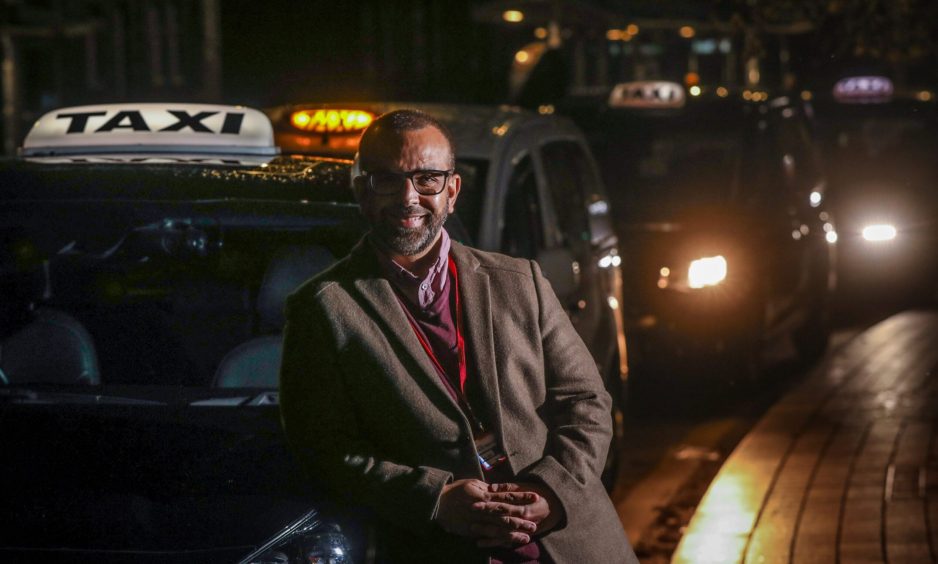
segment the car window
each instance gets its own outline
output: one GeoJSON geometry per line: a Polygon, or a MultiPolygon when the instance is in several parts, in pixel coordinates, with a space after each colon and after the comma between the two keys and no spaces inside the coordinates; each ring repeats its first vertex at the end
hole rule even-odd
{"type": "Polygon", "coordinates": [[[546,144],[541,148],[547,183],[553,202],[559,225],[549,227],[555,232],[553,240],[562,245],[567,245],[590,241],[590,229],[586,203],[584,197],[584,189],[590,186],[591,174],[583,149],[574,141],[560,141],[546,144]]]}
{"type": "Polygon", "coordinates": [[[504,216],[502,220],[502,234],[501,251],[509,255],[533,259],[544,246],[543,222],[542,211],[538,195],[537,180],[530,156],[525,156],[514,168],[510,179],[504,207],[504,216]]]}

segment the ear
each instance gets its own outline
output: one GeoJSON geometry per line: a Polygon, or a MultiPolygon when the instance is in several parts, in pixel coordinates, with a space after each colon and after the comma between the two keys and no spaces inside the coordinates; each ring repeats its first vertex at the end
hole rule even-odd
{"type": "Polygon", "coordinates": [[[453,213],[455,208],[455,203],[460,192],[461,186],[461,179],[460,174],[454,173],[450,180],[447,188],[449,199],[448,213],[453,213]]]}

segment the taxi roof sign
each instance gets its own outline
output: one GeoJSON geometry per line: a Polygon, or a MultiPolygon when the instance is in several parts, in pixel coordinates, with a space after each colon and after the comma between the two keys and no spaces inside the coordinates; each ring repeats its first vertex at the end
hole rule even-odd
{"type": "Polygon", "coordinates": [[[617,84],[610,93],[608,103],[610,107],[619,108],[662,109],[683,107],[686,99],[684,88],[676,82],[664,81],[636,81],[617,84]]]}
{"type": "Polygon", "coordinates": [[[837,82],[833,89],[833,96],[838,102],[849,103],[883,103],[891,100],[894,90],[893,83],[889,78],[881,76],[858,76],[845,78],[837,82]]]}
{"type": "Polygon", "coordinates": [[[64,108],[46,113],[35,123],[25,138],[21,152],[22,156],[43,156],[112,153],[143,153],[274,155],[280,152],[274,143],[273,129],[269,119],[261,111],[239,106],[196,104],[143,103],[95,105],[64,108]]]}
{"type": "Polygon", "coordinates": [[[303,109],[294,111],[290,116],[290,124],[299,130],[317,133],[360,133],[372,122],[375,116],[373,112],[362,110],[320,108],[316,109],[303,109]]]}

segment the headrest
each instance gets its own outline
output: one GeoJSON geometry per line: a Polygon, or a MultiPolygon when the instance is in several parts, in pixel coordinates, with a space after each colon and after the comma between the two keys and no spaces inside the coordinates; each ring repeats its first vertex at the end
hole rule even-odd
{"type": "Polygon", "coordinates": [[[335,257],[325,247],[309,245],[311,246],[294,246],[286,247],[277,252],[268,265],[259,292],[257,303],[257,312],[260,318],[260,327],[263,332],[281,330],[285,322],[284,309],[286,298],[305,281],[327,268],[335,261],[335,257]]]}

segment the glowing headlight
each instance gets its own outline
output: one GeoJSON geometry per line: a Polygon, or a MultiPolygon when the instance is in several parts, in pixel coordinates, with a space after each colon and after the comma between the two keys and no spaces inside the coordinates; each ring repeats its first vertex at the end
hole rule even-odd
{"type": "Polygon", "coordinates": [[[721,255],[710,257],[704,257],[691,262],[688,271],[688,285],[692,288],[699,288],[716,285],[723,281],[727,275],[727,263],[725,258],[721,255]]]}
{"type": "Polygon", "coordinates": [[[897,235],[897,231],[894,225],[888,224],[875,224],[864,227],[862,231],[862,236],[866,241],[875,242],[889,241],[895,239],[897,235]]]}

